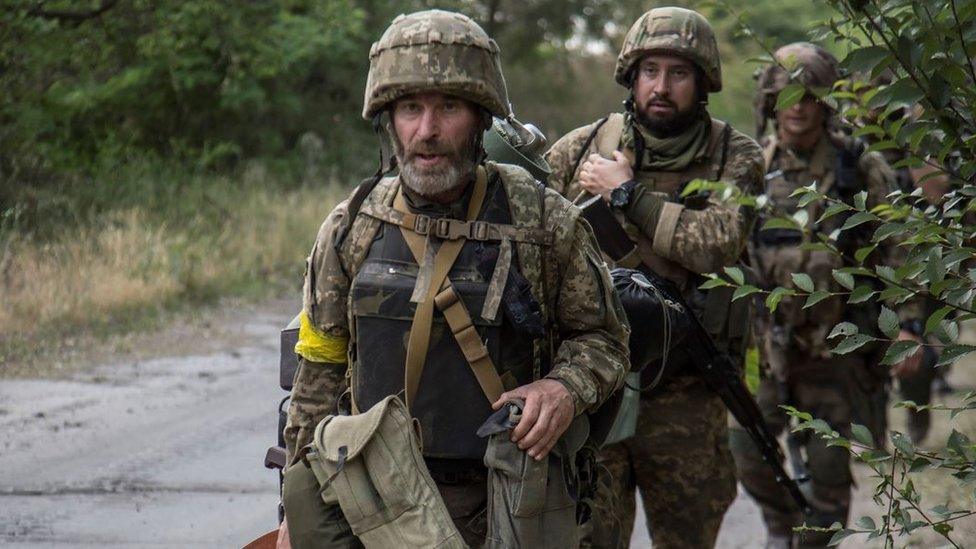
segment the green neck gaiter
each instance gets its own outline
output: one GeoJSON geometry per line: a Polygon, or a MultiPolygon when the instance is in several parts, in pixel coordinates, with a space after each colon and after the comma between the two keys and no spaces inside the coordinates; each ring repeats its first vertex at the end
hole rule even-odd
{"type": "Polygon", "coordinates": [[[640,158],[639,171],[683,171],[694,161],[704,156],[708,145],[711,127],[711,120],[707,112],[703,108],[698,119],[682,133],[675,136],[662,138],[656,137],[640,124],[631,113],[627,113],[622,142],[624,147],[634,151],[640,158]],[[644,145],[644,151],[641,155],[636,144],[635,130],[639,133],[644,145]]]}

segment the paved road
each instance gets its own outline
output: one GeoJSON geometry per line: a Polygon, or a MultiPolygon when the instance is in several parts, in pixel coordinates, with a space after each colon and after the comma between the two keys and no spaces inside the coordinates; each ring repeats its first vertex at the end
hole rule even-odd
{"type": "Polygon", "coordinates": [[[277,331],[289,318],[280,314],[265,314],[234,327],[237,344],[227,340],[224,352],[108,364],[63,381],[9,380],[0,381],[0,545],[18,547],[108,546],[113,547],[238,547],[276,524],[277,478],[262,466],[263,455],[277,427],[275,408],[281,392],[277,387],[277,331]]]}
{"type": "MultiPolygon", "coordinates": [[[[276,524],[277,477],[262,467],[262,459],[276,429],[275,405],[282,394],[277,387],[277,331],[288,319],[292,307],[279,305],[270,311],[221,319],[224,331],[210,334],[205,353],[187,341],[186,331],[160,335],[166,342],[158,352],[164,358],[124,359],[85,369],[66,380],[0,380],[0,545],[14,547],[238,547],[276,524]]],[[[719,547],[761,547],[758,512],[753,504],[741,497],[725,520],[719,547]]],[[[650,543],[644,524],[638,524],[631,547],[648,547],[650,543]]]]}

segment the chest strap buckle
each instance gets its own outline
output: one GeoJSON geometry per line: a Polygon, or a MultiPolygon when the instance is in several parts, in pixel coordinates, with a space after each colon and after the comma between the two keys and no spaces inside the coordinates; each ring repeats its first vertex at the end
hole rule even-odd
{"type": "Polygon", "coordinates": [[[430,229],[431,219],[429,216],[422,214],[418,214],[416,217],[413,229],[414,232],[421,235],[427,235],[430,229]]]}

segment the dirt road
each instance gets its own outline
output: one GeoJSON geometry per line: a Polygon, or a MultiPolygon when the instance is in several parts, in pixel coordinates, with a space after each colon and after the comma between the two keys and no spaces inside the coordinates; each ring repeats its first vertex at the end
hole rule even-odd
{"type": "MultiPolygon", "coordinates": [[[[277,477],[261,466],[265,450],[274,440],[277,403],[284,393],[277,388],[278,330],[289,320],[299,304],[279,301],[250,307],[227,307],[197,320],[176,323],[161,332],[127,338],[124,352],[75,368],[55,379],[0,379],[0,545],[15,547],[240,547],[250,539],[276,525],[277,477]]],[[[765,541],[758,508],[741,493],[724,520],[718,548],[761,548],[765,541]]],[[[634,531],[631,547],[651,546],[643,520],[634,531]]],[[[866,482],[857,498],[861,508],[869,500],[866,482]]]]}

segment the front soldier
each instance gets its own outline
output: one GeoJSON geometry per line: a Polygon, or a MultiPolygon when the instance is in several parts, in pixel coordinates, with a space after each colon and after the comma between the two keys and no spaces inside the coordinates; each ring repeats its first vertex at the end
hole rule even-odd
{"type": "MultiPolygon", "coordinates": [[[[776,50],[776,62],[759,75],[756,111],[759,135],[764,132],[768,118],[775,121],[775,134],[764,140],[764,160],[767,171],[765,192],[776,215],[794,215],[800,208],[794,190],[812,185],[832,198],[853,204],[857,193],[866,192],[868,209],[882,200],[894,187],[894,174],[879,153],[864,153],[864,145],[832,129],[832,111],[812,93],[830,89],[839,78],[838,61],[828,51],[810,43],[795,43],[776,50]],[[791,81],[801,83],[809,92],[791,108],[776,110],[777,96],[791,81]]],[[[763,356],[769,374],[761,380],[757,398],[769,425],[781,433],[789,420],[779,405],[788,404],[827,421],[832,428],[848,437],[852,420],[869,426],[877,436],[884,427],[886,371],[877,367],[877,349],[866,345],[854,353],[832,356],[826,336],[839,321],[853,322],[866,332],[872,332],[879,312],[872,304],[851,305],[836,296],[804,309],[805,298],[785,299],[774,312],[758,324],[763,356]]],[[[792,457],[798,458],[802,447],[810,480],[803,488],[813,512],[804,519],[766,469],[742,432],[733,431],[732,445],[741,482],[761,506],[768,531],[768,547],[789,547],[797,541],[791,529],[805,522],[811,526],[829,527],[833,522],[846,523],[852,482],[847,450],[829,446],[816,435],[791,435],[792,457]]],[[[811,237],[791,228],[756,231],[749,250],[763,287],[794,287],[793,274],[807,272],[817,290],[843,291],[834,281],[832,271],[845,266],[835,254],[802,246],[811,237]]],[[[838,215],[817,223],[827,204],[817,201],[805,206],[811,227],[822,235],[829,235],[844,223],[845,215],[838,215]]],[[[848,255],[869,243],[874,227],[866,225],[840,233],[836,245],[848,255]]],[[[831,534],[807,533],[798,540],[801,546],[826,546],[831,534]]]]}
{"type": "MultiPolygon", "coordinates": [[[[604,197],[636,245],[642,262],[678,287],[713,338],[740,362],[747,339],[748,308],[744,302],[730,303],[730,292],[697,290],[703,275],[736,263],[744,249],[754,217],[752,211],[701,193],[682,200],[681,192],[694,179],[726,182],[745,193],[756,194],[762,182],[761,150],[754,141],[725,123],[711,118],[706,109],[708,94],[722,90],[717,42],[708,21],[695,11],[671,7],[653,9],[639,18],[627,34],[615,70],[615,80],[632,92],[624,112],[572,131],[554,145],[547,156],[553,170],[550,186],[573,200],[583,193],[604,197]]],[[[723,516],[736,493],[734,469],[728,446],[727,415],[722,401],[694,373],[694,364],[680,346],[671,350],[663,381],[641,395],[635,437],[604,447],[598,459],[611,474],[598,493],[590,542],[597,547],[628,547],[634,520],[634,491],[639,486],[654,547],[713,547],[723,516]]]]}
{"type": "Polygon", "coordinates": [[[370,180],[334,209],[322,225],[308,263],[298,352],[302,355],[294,383],[285,434],[289,467],[284,478],[285,531],[294,547],[429,546],[503,546],[562,547],[576,545],[575,467],[572,451],[587,436],[575,427],[622,384],[627,367],[627,326],[589,228],[569,202],[540,185],[522,168],[485,161],[481,138],[493,118],[511,114],[495,42],[467,16],[433,9],[396,18],[371,51],[363,117],[387,129],[400,175],[370,180]],[[352,415],[334,415],[342,386],[349,386],[352,415]],[[412,450],[393,456],[391,441],[402,445],[404,438],[412,450]],[[423,441],[409,428],[411,415],[423,441]],[[387,419],[400,428],[383,431],[387,419]]]}

